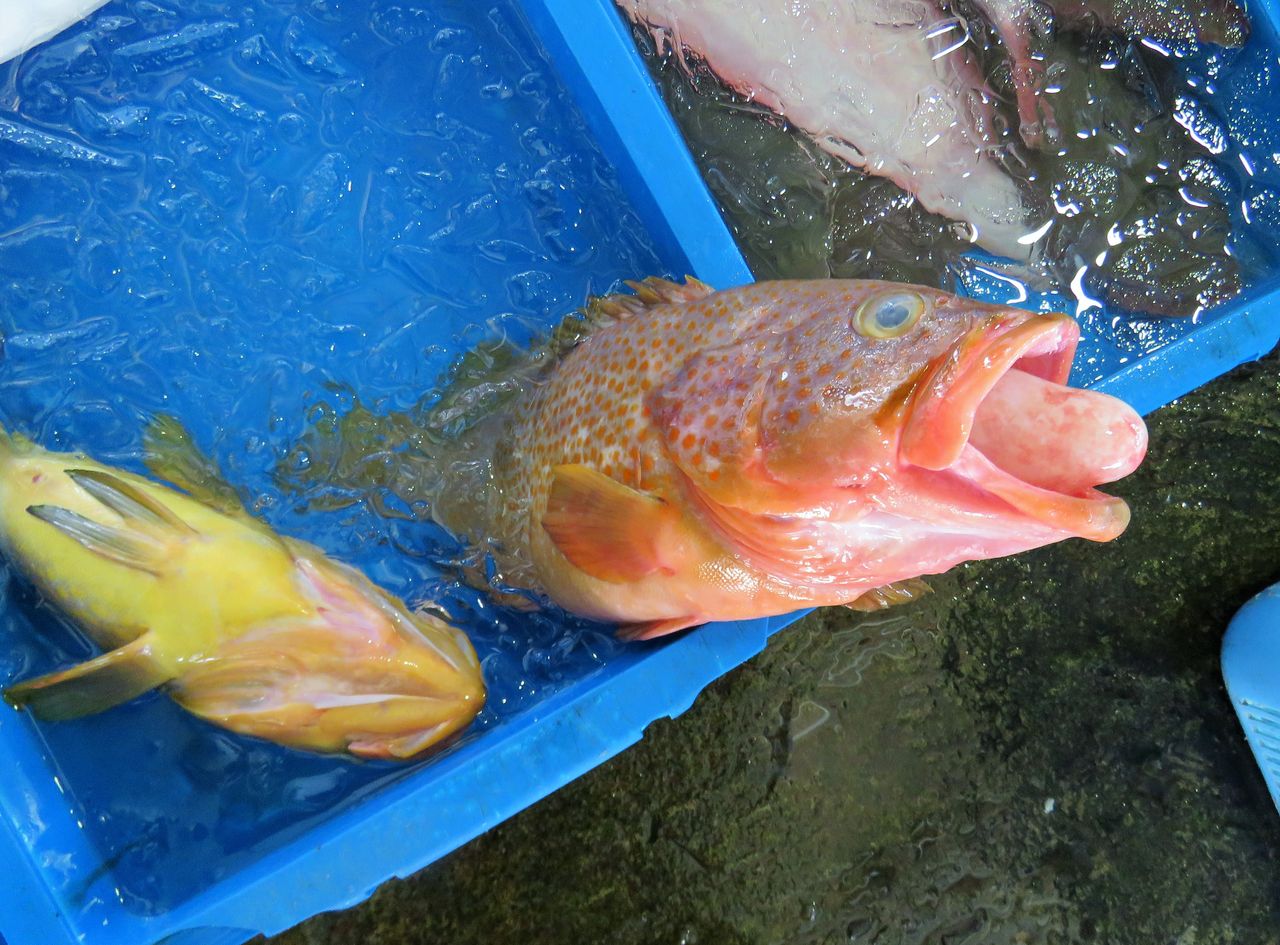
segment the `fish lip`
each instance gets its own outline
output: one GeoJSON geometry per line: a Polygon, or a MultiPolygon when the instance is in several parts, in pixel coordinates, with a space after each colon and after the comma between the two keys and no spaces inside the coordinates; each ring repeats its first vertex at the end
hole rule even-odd
{"type": "Polygon", "coordinates": [[[978,407],[998,382],[1014,366],[1061,385],[1067,381],[1080,335],[1078,323],[1062,314],[1026,315],[977,325],[928,367],[912,391],[907,406],[907,417],[899,444],[900,460],[923,469],[940,470],[954,466],[966,449],[978,407]]]}
{"type": "Polygon", "coordinates": [[[948,470],[1002,500],[1023,515],[1061,533],[1098,542],[1107,542],[1117,537],[1126,529],[1130,519],[1129,507],[1123,499],[1107,495],[1093,488],[1085,489],[1079,494],[1064,493],[1031,484],[999,468],[980,451],[971,445],[966,445],[961,458],[948,470]]]}
{"type": "Polygon", "coordinates": [[[998,467],[968,441],[978,408],[997,383],[1013,367],[1062,385],[1068,379],[1080,335],[1079,325],[1067,315],[1051,314],[1004,320],[975,327],[929,367],[916,386],[907,404],[907,415],[899,445],[899,460],[912,466],[957,476],[1004,501],[1019,513],[1059,532],[1098,541],[1108,541],[1119,535],[1129,523],[1128,504],[1091,488],[1074,495],[1033,485],[998,467]]]}

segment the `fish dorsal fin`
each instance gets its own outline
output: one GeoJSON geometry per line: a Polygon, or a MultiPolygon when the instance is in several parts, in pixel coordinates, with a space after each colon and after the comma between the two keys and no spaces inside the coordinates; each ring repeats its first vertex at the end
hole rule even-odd
{"type": "Polygon", "coordinates": [[[630,317],[656,305],[667,304],[683,304],[698,301],[715,292],[712,287],[691,276],[686,276],[684,284],[652,276],[638,281],[624,281],[634,294],[615,293],[590,298],[583,311],[586,318],[593,322],[607,318],[620,319],[630,317]]]}
{"type": "Polygon", "coordinates": [[[5,690],[3,699],[16,708],[28,708],[38,719],[60,721],[91,715],[128,701],[170,680],[173,675],[152,658],[150,634],[144,634],[131,642],[71,668],[25,681],[5,690]]]}
{"type": "Polygon", "coordinates": [[[26,454],[32,452],[35,447],[32,441],[23,434],[7,430],[0,426],[0,455],[13,454],[26,454]]]}
{"type": "Polygon", "coordinates": [[[697,301],[714,293],[715,289],[692,276],[686,275],[684,284],[652,276],[639,281],[628,280],[624,282],[645,305],[669,304],[681,304],[697,301]]]}
{"type": "Polygon", "coordinates": [[[689,548],[679,511],[659,497],[630,488],[583,464],[556,466],[542,526],[558,550],[575,566],[590,576],[612,583],[634,582],[656,572],[674,573],[683,563],[689,548]]]}
{"type": "Polygon", "coordinates": [[[872,612],[911,602],[932,592],[929,586],[922,578],[910,578],[868,591],[844,606],[851,610],[863,612],[872,612]]]}
{"type": "Polygon", "coordinates": [[[214,462],[197,447],[186,428],[176,418],[162,413],[154,418],[144,432],[144,463],[152,474],[177,486],[202,503],[223,514],[246,518],[250,517],[237,493],[224,479],[214,462]]]}
{"type": "Polygon", "coordinates": [[[65,536],[75,541],[88,550],[120,565],[159,576],[164,570],[167,558],[165,543],[149,532],[106,525],[92,520],[74,511],[62,507],[49,505],[32,505],[27,510],[30,514],[54,527],[65,536]]]}

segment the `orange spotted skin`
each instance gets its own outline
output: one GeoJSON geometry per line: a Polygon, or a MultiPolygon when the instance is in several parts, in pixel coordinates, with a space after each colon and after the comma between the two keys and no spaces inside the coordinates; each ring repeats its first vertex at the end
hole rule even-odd
{"type": "Polygon", "coordinates": [[[633,489],[679,502],[684,488],[672,451],[712,463],[720,436],[738,435],[744,424],[738,387],[731,381],[715,392],[705,410],[701,429],[684,432],[673,443],[672,428],[661,428],[654,415],[656,396],[675,380],[694,357],[732,344],[745,332],[762,323],[776,323],[796,292],[775,282],[711,294],[703,287],[673,288],[671,300],[651,304],[592,334],[570,353],[514,417],[504,442],[512,450],[495,461],[495,477],[507,499],[500,519],[504,545],[533,560],[538,586],[564,607],[591,617],[627,622],[672,618],[705,610],[706,581],[724,588],[734,597],[759,595],[767,579],[736,560],[717,538],[689,515],[692,536],[700,543],[699,577],[656,575],[625,585],[596,580],[566,561],[540,527],[555,466],[582,463],[633,489]]]}
{"type": "Polygon", "coordinates": [[[588,335],[499,419],[487,522],[444,523],[462,534],[485,535],[507,583],[545,593],[563,607],[589,617],[632,625],[649,636],[704,622],[775,615],[806,606],[849,602],[875,587],[945,569],[960,560],[1016,552],[1068,536],[1037,522],[1014,521],[1002,502],[935,472],[903,468],[897,449],[919,386],[980,342],[1028,323],[1048,339],[1027,357],[1064,381],[1076,338],[1071,320],[974,302],[935,289],[859,280],[778,281],[715,292],[692,279],[683,287],[652,278],[637,286],[637,295],[604,300],[618,319],[588,335]],[[891,337],[871,337],[859,327],[860,311],[903,297],[911,302],[914,321],[891,337]]]}

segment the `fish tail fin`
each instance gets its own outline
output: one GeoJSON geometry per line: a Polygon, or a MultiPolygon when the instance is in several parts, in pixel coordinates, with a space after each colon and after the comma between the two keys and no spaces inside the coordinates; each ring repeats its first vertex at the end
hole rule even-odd
{"type": "Polygon", "coordinates": [[[131,700],[170,680],[172,676],[151,655],[149,635],[145,634],[130,643],[68,669],[38,677],[10,687],[3,692],[4,700],[16,708],[26,708],[37,718],[48,721],[62,721],[94,714],[131,700]]]}

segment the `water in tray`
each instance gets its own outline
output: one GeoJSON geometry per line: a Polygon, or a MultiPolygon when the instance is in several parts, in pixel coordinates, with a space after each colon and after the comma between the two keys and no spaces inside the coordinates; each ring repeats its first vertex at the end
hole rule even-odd
{"type": "MultiPolygon", "coordinates": [[[[458,353],[486,335],[550,322],[623,278],[666,271],[512,0],[313,0],[307,3],[117,0],[57,39],[0,69],[0,421],[52,448],[78,449],[137,470],[143,424],[159,411],[177,415],[268,523],[365,569],[378,583],[413,602],[440,597],[464,619],[485,664],[490,703],[471,732],[494,726],[601,665],[614,646],[598,626],[547,617],[503,614],[440,576],[432,563],[447,555],[445,540],[386,494],[346,502],[321,480],[301,490],[280,488],[277,475],[316,409],[346,410],[332,390],[354,390],[369,408],[386,413],[416,402],[458,353]]],[[[332,811],[416,769],[309,756],[224,733],[154,694],[92,719],[38,727],[48,768],[7,772],[0,794],[57,889],[88,921],[99,904],[115,899],[142,913],[171,907],[332,811]],[[106,868],[93,872],[80,850],[93,849],[106,868]],[[43,808],[54,781],[65,806],[43,808]]],[[[0,613],[0,683],[29,677],[88,657],[90,646],[14,578],[0,613]]],[[[6,727],[31,724],[10,713],[6,727]]]]}

